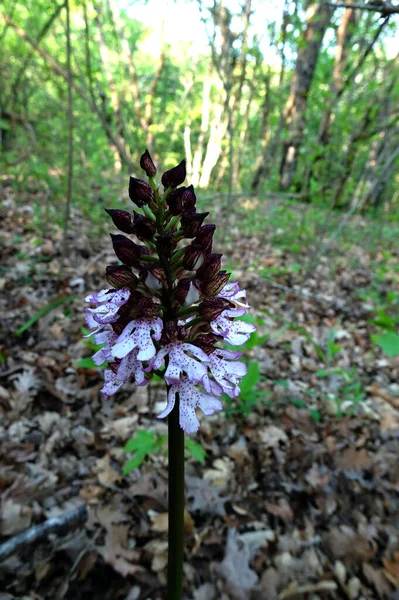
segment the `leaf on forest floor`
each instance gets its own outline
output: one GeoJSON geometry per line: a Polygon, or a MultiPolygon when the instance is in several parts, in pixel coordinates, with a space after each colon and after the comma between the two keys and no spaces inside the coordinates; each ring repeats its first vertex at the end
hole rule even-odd
{"type": "Polygon", "coordinates": [[[237,600],[248,600],[250,592],[258,582],[258,577],[255,571],[249,567],[249,562],[251,558],[251,552],[249,546],[240,537],[235,529],[229,529],[228,532],[226,550],[224,559],[218,567],[218,571],[225,580],[226,585],[237,600]]]}
{"type": "Polygon", "coordinates": [[[33,325],[37,321],[42,317],[55,308],[59,306],[73,301],[78,298],[75,296],[67,296],[69,297],[56,298],[50,302],[47,306],[44,307],[36,313],[27,321],[20,327],[15,331],[15,335],[19,336],[33,325]]]}
{"type": "Polygon", "coordinates": [[[185,480],[187,487],[187,498],[191,500],[190,508],[191,512],[198,511],[203,514],[207,514],[225,516],[225,510],[224,506],[229,497],[220,497],[220,494],[223,490],[219,487],[210,485],[209,481],[196,477],[186,476],[185,480]]]}

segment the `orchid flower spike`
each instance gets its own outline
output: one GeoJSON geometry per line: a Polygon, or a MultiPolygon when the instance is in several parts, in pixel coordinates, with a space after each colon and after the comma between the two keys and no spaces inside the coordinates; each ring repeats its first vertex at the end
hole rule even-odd
{"type": "Polygon", "coordinates": [[[223,349],[223,341],[235,346],[245,343],[256,327],[239,319],[248,309],[245,290],[240,290],[238,283],[229,281],[231,275],[220,269],[222,255],[213,251],[214,224],[203,224],[209,213],[197,213],[195,189],[181,185],[186,177],[185,160],[160,176],[164,191],[155,183],[156,167],[147,149],[139,161],[150,182],[130,177],[129,196],[140,212],[115,209],[106,209],[116,228],[124,234],[110,235],[118,262],[107,267],[105,277],[110,287],[87,296],[86,323],[101,348],[92,356],[96,365],[108,362],[102,392],[107,397],[113,395],[131,378],[139,386],[146,386],[154,373],[163,377],[168,387],[166,406],[158,417],[166,417],[174,408],[178,397],[180,427],[189,434],[197,431],[200,425],[196,413],[198,407],[206,416],[222,410],[221,395],[226,394],[233,398],[239,394],[239,384],[246,372],[245,364],[239,360],[241,353],[223,349]]]}

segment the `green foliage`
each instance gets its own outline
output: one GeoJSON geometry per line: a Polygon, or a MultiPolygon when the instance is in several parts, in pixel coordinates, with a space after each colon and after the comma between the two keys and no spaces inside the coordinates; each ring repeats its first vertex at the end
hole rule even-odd
{"type": "Polygon", "coordinates": [[[57,298],[53,300],[46,306],[37,312],[27,321],[20,327],[16,330],[15,335],[19,336],[27,330],[42,317],[55,308],[63,304],[71,302],[77,298],[74,296],[68,296],[70,297],[57,298]]]}
{"type": "Polygon", "coordinates": [[[206,452],[201,444],[198,443],[186,436],[185,441],[186,457],[188,452],[194,459],[202,464],[205,462],[206,452]]]}
{"type": "Polygon", "coordinates": [[[135,437],[131,438],[124,447],[123,450],[128,453],[133,453],[133,457],[126,462],[123,468],[123,474],[126,475],[135,469],[139,468],[148,455],[160,453],[162,451],[165,441],[167,440],[167,436],[157,436],[154,431],[141,430],[136,433],[135,437]]]}
{"type": "MultiPolygon", "coordinates": [[[[139,430],[135,436],[128,441],[123,450],[134,455],[125,464],[123,468],[123,474],[127,475],[133,470],[139,468],[149,456],[163,453],[167,454],[166,446],[168,435],[158,435],[153,431],[139,430]]],[[[185,451],[186,459],[190,454],[194,460],[202,464],[205,462],[206,452],[202,446],[190,438],[185,437],[185,451]]]]}
{"type": "Polygon", "coordinates": [[[372,341],[380,346],[385,354],[389,357],[394,357],[399,355],[399,334],[389,331],[389,332],[377,335],[371,335],[372,341]]]}

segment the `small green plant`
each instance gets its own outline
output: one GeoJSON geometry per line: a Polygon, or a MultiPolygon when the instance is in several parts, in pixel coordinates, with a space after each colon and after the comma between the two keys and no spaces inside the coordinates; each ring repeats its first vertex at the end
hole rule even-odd
{"type": "Polygon", "coordinates": [[[371,338],[374,343],[380,346],[383,351],[387,356],[391,358],[399,355],[399,334],[392,331],[387,332],[382,334],[372,334],[371,338]]]}
{"type": "Polygon", "coordinates": [[[256,407],[259,400],[267,398],[268,394],[264,391],[255,389],[262,379],[258,362],[256,361],[247,361],[247,373],[244,377],[240,385],[240,395],[234,399],[224,394],[224,402],[226,406],[226,414],[229,416],[235,415],[248,416],[256,407]]]}
{"type": "Polygon", "coordinates": [[[123,450],[129,453],[133,453],[133,457],[126,462],[123,468],[123,474],[126,475],[135,469],[139,468],[148,455],[161,453],[164,445],[167,439],[167,435],[160,436],[156,435],[154,431],[141,430],[136,433],[135,437],[131,438],[124,447],[123,450]]]}
{"type": "Polygon", "coordinates": [[[348,370],[340,368],[333,368],[317,371],[316,376],[324,378],[329,378],[333,376],[338,377],[341,382],[338,388],[334,393],[330,395],[330,399],[335,406],[336,410],[336,416],[341,417],[347,414],[351,415],[355,413],[357,406],[365,401],[365,395],[362,383],[358,375],[355,367],[348,370]]]}
{"type": "Polygon", "coordinates": [[[337,328],[329,329],[326,336],[326,361],[328,366],[331,365],[334,358],[341,350],[343,347],[335,342],[337,334],[337,328]]]}
{"type": "MultiPolygon", "coordinates": [[[[126,475],[135,469],[139,468],[149,455],[159,454],[163,452],[167,454],[166,446],[168,435],[158,435],[153,431],[142,430],[137,432],[135,436],[128,441],[123,450],[128,453],[133,453],[133,456],[125,464],[123,468],[123,474],[126,475]]],[[[200,444],[187,437],[185,440],[185,452],[186,458],[189,454],[197,461],[203,464],[206,456],[206,452],[200,444]]]]}
{"type": "Polygon", "coordinates": [[[391,358],[399,355],[399,334],[397,333],[399,321],[397,318],[394,318],[381,309],[376,311],[376,317],[369,321],[381,328],[385,332],[378,334],[372,334],[371,339],[374,343],[381,347],[382,351],[389,357],[391,358]]]}

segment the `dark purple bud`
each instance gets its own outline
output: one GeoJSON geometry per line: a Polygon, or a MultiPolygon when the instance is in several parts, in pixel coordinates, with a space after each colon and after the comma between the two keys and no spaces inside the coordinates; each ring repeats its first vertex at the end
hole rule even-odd
{"type": "Polygon", "coordinates": [[[189,185],[185,190],[183,196],[183,209],[186,210],[191,210],[195,208],[196,204],[196,196],[195,194],[193,185],[189,185]]]}
{"type": "Polygon", "coordinates": [[[151,266],[148,268],[143,268],[140,272],[140,277],[148,289],[158,291],[163,287],[165,279],[165,275],[164,271],[161,267],[157,266],[151,266]]]}
{"type": "Polygon", "coordinates": [[[136,275],[132,272],[130,268],[124,265],[111,265],[106,267],[106,279],[109,284],[114,288],[124,288],[122,287],[134,288],[138,282],[136,275]]]}
{"type": "Polygon", "coordinates": [[[186,188],[182,187],[172,191],[168,197],[166,201],[168,205],[170,211],[172,215],[180,215],[183,209],[183,198],[186,188]]]}
{"type": "Polygon", "coordinates": [[[205,218],[209,215],[209,212],[202,213],[188,212],[183,214],[181,221],[181,229],[183,233],[186,238],[194,238],[199,231],[205,218]]]}
{"type": "Polygon", "coordinates": [[[186,177],[186,161],[184,158],[177,166],[165,172],[162,176],[161,181],[165,189],[170,187],[174,189],[175,188],[183,183],[186,177]]]}
{"type": "Polygon", "coordinates": [[[169,207],[170,212],[174,215],[179,215],[183,211],[187,211],[191,212],[195,209],[196,201],[196,197],[193,186],[191,185],[188,187],[183,187],[173,190],[171,194],[167,197],[167,203],[169,207]]]}
{"type": "Polygon", "coordinates": [[[131,216],[131,214],[127,211],[116,209],[104,209],[111,217],[115,226],[121,231],[125,233],[129,234],[133,233],[133,226],[131,216]]]}
{"type": "Polygon", "coordinates": [[[201,246],[197,245],[190,244],[190,245],[186,247],[185,252],[183,258],[183,265],[185,269],[190,270],[195,270],[199,268],[203,264],[204,260],[204,252],[201,246]]]}
{"type": "Polygon", "coordinates": [[[225,309],[230,307],[230,303],[223,298],[215,297],[208,297],[203,300],[199,305],[199,313],[201,317],[210,322],[215,320],[225,309]]]}
{"type": "Polygon", "coordinates": [[[156,230],[156,226],[154,222],[149,218],[138,213],[133,210],[134,216],[133,227],[133,231],[138,238],[144,240],[148,241],[153,239],[156,230]]]}
{"type": "Polygon", "coordinates": [[[210,254],[205,257],[204,263],[198,268],[197,272],[197,276],[199,280],[206,281],[210,281],[214,279],[220,271],[221,261],[222,254],[210,254]]]}
{"type": "Polygon", "coordinates": [[[211,333],[202,333],[197,336],[193,344],[199,347],[209,356],[215,349],[214,344],[222,338],[211,333]]]}
{"type": "Polygon", "coordinates": [[[157,170],[151,157],[148,150],[146,149],[143,155],[141,156],[140,161],[140,167],[145,171],[147,176],[150,177],[154,177],[156,174],[157,170]]]}
{"type": "Polygon", "coordinates": [[[202,281],[200,285],[200,289],[205,296],[215,296],[221,291],[225,284],[229,281],[230,273],[226,273],[225,271],[220,271],[214,278],[208,281],[202,281]]]}
{"type": "Polygon", "coordinates": [[[143,180],[132,177],[130,177],[129,188],[129,197],[139,208],[149,203],[153,200],[154,196],[153,191],[151,187],[148,183],[143,180]]]}
{"type": "Polygon", "coordinates": [[[159,256],[169,258],[174,250],[177,244],[177,240],[172,233],[160,234],[162,235],[157,236],[156,243],[156,248],[159,256]]]}
{"type": "Polygon", "coordinates": [[[213,237],[216,227],[214,224],[208,224],[201,227],[198,233],[193,242],[194,243],[199,245],[204,248],[205,252],[210,253],[212,249],[212,245],[213,237]]]}
{"type": "Polygon", "coordinates": [[[184,304],[184,302],[186,299],[190,286],[191,282],[191,278],[183,278],[179,280],[174,292],[174,297],[176,301],[180,306],[184,304]]]}
{"type": "Polygon", "coordinates": [[[114,251],[118,259],[125,265],[137,268],[140,268],[140,259],[143,254],[149,254],[148,248],[136,244],[128,238],[120,234],[116,235],[110,234],[112,241],[114,251]]]}

